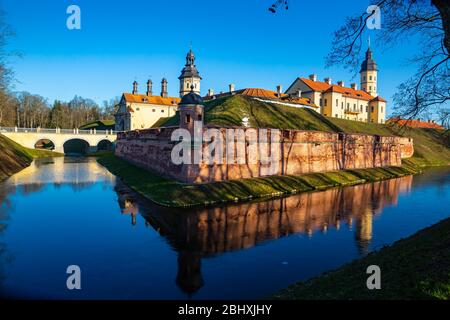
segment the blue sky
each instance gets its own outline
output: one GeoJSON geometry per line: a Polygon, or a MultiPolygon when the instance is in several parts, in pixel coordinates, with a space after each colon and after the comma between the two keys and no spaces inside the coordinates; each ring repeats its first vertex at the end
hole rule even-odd
{"type": "MultiPolygon", "coordinates": [[[[345,17],[365,10],[369,2],[359,0],[323,1],[290,0],[290,9],[272,15],[266,10],[273,0],[193,0],[189,1],[171,0],[130,0],[126,1],[86,0],[45,0],[35,1],[13,0],[0,0],[7,21],[16,32],[16,36],[10,41],[9,49],[19,51],[24,55],[11,61],[17,80],[14,90],[24,90],[44,96],[51,101],[55,99],[68,100],[75,95],[91,98],[99,103],[131,90],[131,83],[136,79],[140,85],[140,91],[145,91],[145,82],[150,76],[154,83],[154,92],[160,92],[160,79],[165,76],[169,82],[169,95],[178,95],[178,77],[191,41],[197,58],[196,63],[203,78],[202,93],[211,87],[217,92],[226,90],[229,83],[236,83],[236,88],[259,87],[275,90],[276,85],[280,84],[286,89],[296,77],[317,73],[320,79],[330,75],[334,82],[342,79],[348,84],[352,81],[350,72],[339,67],[324,69],[324,58],[330,49],[333,31],[343,24],[345,17]],[[81,8],[81,30],[68,30],[66,26],[67,6],[75,4],[81,8]]],[[[376,30],[370,31],[375,58],[380,68],[378,88],[381,95],[390,101],[398,85],[413,73],[415,67],[406,65],[406,58],[411,57],[411,49],[406,46],[400,46],[388,49],[376,42],[376,30]]]]}

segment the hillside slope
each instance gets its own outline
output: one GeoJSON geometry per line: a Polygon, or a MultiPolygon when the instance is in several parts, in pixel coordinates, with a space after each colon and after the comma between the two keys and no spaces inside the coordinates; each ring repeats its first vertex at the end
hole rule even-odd
{"type": "Polygon", "coordinates": [[[34,150],[26,148],[18,144],[6,137],[0,134],[0,181],[6,178],[30,165],[34,158],[61,155],[50,151],[42,150],[34,150]]]}
{"type": "Polygon", "coordinates": [[[0,157],[0,181],[19,171],[26,167],[31,163],[33,158],[30,155],[19,148],[10,140],[4,136],[0,135],[0,150],[1,148],[0,157]]]}
{"type": "MultiPolygon", "coordinates": [[[[250,127],[307,130],[317,130],[331,132],[359,133],[383,135],[397,135],[410,137],[414,139],[415,152],[414,157],[406,162],[421,166],[442,165],[450,165],[450,132],[435,129],[403,128],[393,125],[366,123],[334,118],[325,117],[314,111],[307,109],[300,109],[276,104],[266,103],[246,96],[237,95],[206,102],[205,107],[205,122],[212,125],[235,126],[241,126],[243,117],[249,118],[250,127]]],[[[179,122],[179,115],[169,118],[161,118],[153,127],[170,126],[176,126],[179,122]]]]}

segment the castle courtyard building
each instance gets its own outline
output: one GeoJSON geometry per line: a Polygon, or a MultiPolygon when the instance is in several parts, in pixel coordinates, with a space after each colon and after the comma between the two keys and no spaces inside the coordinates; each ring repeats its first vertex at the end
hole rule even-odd
{"type": "Polygon", "coordinates": [[[152,81],[148,79],[147,86],[147,90],[145,94],[138,93],[138,85],[136,81],[133,84],[133,89],[131,93],[123,93],[119,105],[118,111],[116,112],[115,119],[116,123],[115,128],[118,131],[124,131],[149,128],[154,124],[162,117],[172,117],[176,112],[180,98],[176,97],[168,97],[167,92],[167,81],[164,77],[161,82],[161,91],[160,95],[153,95],[152,90],[152,81]]]}
{"type": "Polygon", "coordinates": [[[360,73],[360,90],[355,82],[350,87],[346,87],[343,81],[339,81],[334,85],[331,78],[325,78],[324,81],[318,81],[316,75],[310,75],[309,78],[297,78],[288,89],[285,93],[291,96],[308,98],[314,104],[320,107],[315,110],[325,116],[364,122],[379,123],[385,123],[386,111],[386,100],[381,97],[377,94],[377,81],[378,69],[377,65],[373,59],[373,54],[370,48],[366,51],[366,56],[361,66],[360,73]]]}
{"type": "Polygon", "coordinates": [[[195,56],[191,49],[186,56],[186,63],[178,79],[180,80],[180,90],[179,88],[180,97],[172,97],[168,96],[168,81],[164,77],[161,82],[161,93],[158,95],[153,95],[153,84],[151,80],[147,80],[147,89],[145,93],[139,93],[137,80],[133,82],[133,88],[131,93],[123,93],[118,106],[118,110],[115,115],[115,129],[118,131],[124,131],[146,129],[152,127],[161,118],[171,117],[176,114],[181,98],[192,91],[197,94],[200,94],[200,84],[201,78],[195,64],[195,56]]]}

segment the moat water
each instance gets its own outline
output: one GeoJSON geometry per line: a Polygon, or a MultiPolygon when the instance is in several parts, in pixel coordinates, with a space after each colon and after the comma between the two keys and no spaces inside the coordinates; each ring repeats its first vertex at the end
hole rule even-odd
{"type": "Polygon", "coordinates": [[[159,207],[143,199],[129,189],[91,158],[65,158],[36,160],[31,166],[0,184],[0,296],[8,298],[45,299],[190,299],[264,298],[297,281],[310,278],[380,248],[450,216],[450,168],[432,169],[421,175],[411,176],[374,183],[296,195],[281,199],[254,203],[236,204],[219,208],[205,208],[177,210],[159,207]],[[78,265],[81,270],[81,290],[67,290],[68,265],[78,265]]]}

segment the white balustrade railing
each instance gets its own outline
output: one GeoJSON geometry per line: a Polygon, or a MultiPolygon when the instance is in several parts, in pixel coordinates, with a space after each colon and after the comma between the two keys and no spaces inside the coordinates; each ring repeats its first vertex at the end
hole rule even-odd
{"type": "Polygon", "coordinates": [[[31,128],[9,127],[0,127],[0,133],[39,133],[60,134],[83,135],[114,135],[122,131],[106,130],[102,130],[90,129],[84,130],[76,129],[46,128],[31,128]]]}

